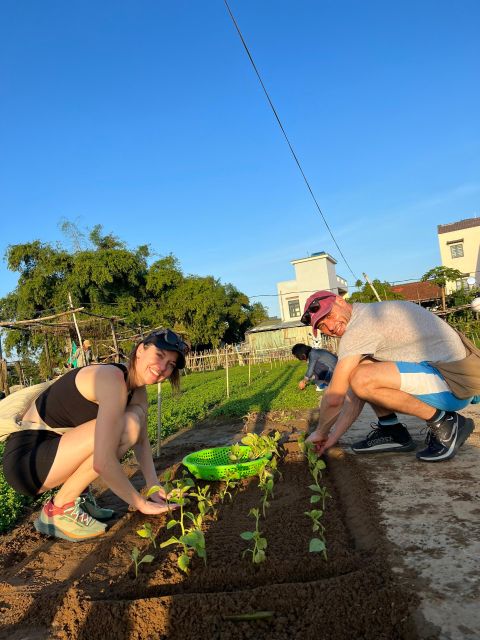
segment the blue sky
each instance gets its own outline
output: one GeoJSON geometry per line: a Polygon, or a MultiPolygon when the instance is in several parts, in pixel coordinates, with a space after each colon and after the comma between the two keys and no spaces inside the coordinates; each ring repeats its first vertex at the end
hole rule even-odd
{"type": "MultiPolygon", "coordinates": [[[[324,226],[280,132],[222,1],[218,0],[92,1],[2,0],[0,12],[0,254],[9,245],[39,239],[44,242],[65,241],[58,224],[65,218],[85,229],[99,223],[134,247],[148,242],[155,256],[175,253],[186,273],[211,274],[233,284],[277,313],[276,282],[294,277],[290,260],[324,249],[338,259],[337,273],[354,282],[324,226]]],[[[380,1],[230,0],[230,5],[327,220],[354,274],[395,281],[416,278],[440,262],[435,226],[480,214],[480,40],[478,36],[480,4],[477,0],[384,2],[380,1]]],[[[16,277],[0,262],[0,296],[15,288],[16,277]]]]}

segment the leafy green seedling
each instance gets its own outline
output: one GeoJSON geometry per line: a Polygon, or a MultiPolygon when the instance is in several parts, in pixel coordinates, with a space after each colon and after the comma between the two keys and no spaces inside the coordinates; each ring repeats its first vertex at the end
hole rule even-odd
{"type": "Polygon", "coordinates": [[[331,497],[326,487],[320,486],[313,484],[308,487],[315,493],[310,498],[310,503],[313,504],[319,503],[321,501],[322,505],[322,509],[325,510],[325,502],[327,498],[331,497]]]}
{"type": "Polygon", "coordinates": [[[211,511],[214,512],[215,510],[213,502],[210,491],[210,487],[211,486],[207,485],[202,488],[197,486],[197,491],[189,494],[197,499],[198,506],[200,514],[204,517],[211,511]]]}
{"type": "Polygon", "coordinates": [[[262,532],[259,531],[259,521],[260,513],[258,508],[252,508],[248,513],[255,518],[256,522],[255,530],[242,532],[240,535],[245,541],[253,541],[254,545],[253,549],[246,549],[242,555],[245,556],[245,554],[250,552],[252,555],[252,560],[254,564],[259,564],[265,561],[266,557],[267,540],[262,536],[262,532]]]}
{"type": "Polygon", "coordinates": [[[232,494],[230,493],[230,489],[234,489],[238,483],[238,479],[236,475],[235,471],[227,469],[224,474],[223,482],[224,483],[220,490],[219,494],[219,498],[221,502],[225,501],[227,494],[232,502],[232,494]]]}
{"type": "Polygon", "coordinates": [[[312,509],[314,510],[303,512],[312,520],[313,528],[313,532],[319,531],[323,534],[325,528],[320,521],[324,511],[312,509]]]}
{"type": "Polygon", "coordinates": [[[155,536],[154,536],[151,525],[150,523],[146,522],[144,524],[141,529],[137,530],[137,533],[140,537],[149,539],[155,548],[156,548],[155,536]]]}
{"type": "Polygon", "coordinates": [[[151,563],[155,557],[152,555],[146,555],[140,558],[140,550],[136,547],[134,547],[131,552],[131,556],[133,560],[135,568],[135,577],[138,578],[138,569],[141,563],[151,563]]]}
{"type": "Polygon", "coordinates": [[[230,450],[228,456],[230,461],[236,463],[240,461],[243,457],[243,454],[242,449],[240,444],[236,443],[230,447],[230,450]]]}
{"type": "Polygon", "coordinates": [[[259,487],[262,492],[262,509],[263,517],[265,517],[265,512],[266,508],[270,506],[269,498],[273,496],[274,478],[274,474],[267,464],[261,470],[259,474],[259,487]]]}
{"type": "MultiPolygon", "coordinates": [[[[195,515],[191,512],[185,510],[185,506],[189,505],[189,497],[194,495],[192,488],[195,486],[193,480],[184,474],[182,479],[174,481],[174,487],[171,494],[174,498],[176,503],[180,506],[180,513],[179,520],[172,519],[168,521],[166,527],[170,529],[179,524],[181,531],[181,536],[173,536],[166,541],[160,544],[161,549],[174,544],[180,544],[182,547],[182,552],[179,557],[177,562],[180,569],[188,574],[190,561],[189,550],[193,550],[201,559],[202,557],[206,565],[206,551],[204,534],[201,530],[203,519],[202,513],[195,515]],[[188,529],[186,525],[186,519],[190,520],[193,526],[188,529]]],[[[201,496],[201,502],[206,503],[206,490],[200,490],[195,494],[201,496]]]]}
{"type": "Polygon", "coordinates": [[[252,459],[256,459],[270,455],[278,455],[278,444],[277,444],[281,437],[279,432],[275,431],[273,436],[262,435],[258,435],[254,433],[249,433],[240,440],[244,445],[249,446],[251,451],[250,458],[252,459]]]}

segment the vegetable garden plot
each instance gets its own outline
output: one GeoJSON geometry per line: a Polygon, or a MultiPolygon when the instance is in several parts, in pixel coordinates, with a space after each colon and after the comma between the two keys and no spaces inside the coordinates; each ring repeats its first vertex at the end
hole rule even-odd
{"type": "Polygon", "coordinates": [[[158,551],[158,545],[172,534],[164,528],[167,519],[149,520],[157,537],[157,549],[134,533],[145,523],[145,516],[133,513],[128,524],[119,531],[111,545],[102,545],[90,569],[66,589],[57,593],[38,593],[28,623],[50,629],[51,638],[128,639],[279,638],[392,639],[416,637],[409,623],[409,613],[415,601],[414,596],[397,582],[386,564],[386,552],[380,531],[374,521],[375,511],[368,499],[368,487],[354,462],[332,461],[322,480],[332,497],[327,501],[324,519],[328,558],[308,552],[313,523],[304,513],[310,509],[311,479],[307,465],[295,445],[287,444],[288,454],[280,467],[283,478],[276,481],[265,519],[260,518],[259,525],[267,541],[266,561],[255,566],[249,554],[241,555],[250,544],[239,535],[251,529],[255,521],[248,515],[251,508],[259,507],[261,499],[257,478],[246,479],[218,510],[217,517],[207,518],[204,528],[208,563],[195,556],[191,562],[191,571],[187,576],[178,568],[175,546],[158,551]],[[154,553],[154,562],[140,566],[137,580],[129,557],[133,545],[141,546],[141,553],[154,553]],[[231,619],[237,616],[266,612],[258,619],[231,619]]]}

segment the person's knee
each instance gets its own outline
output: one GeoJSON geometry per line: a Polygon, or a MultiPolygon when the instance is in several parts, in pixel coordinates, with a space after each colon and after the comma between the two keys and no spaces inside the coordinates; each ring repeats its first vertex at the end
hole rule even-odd
{"type": "Polygon", "coordinates": [[[367,397],[371,391],[375,389],[375,376],[372,366],[362,365],[364,366],[357,366],[352,373],[350,377],[350,385],[355,395],[361,398],[367,397]]]}

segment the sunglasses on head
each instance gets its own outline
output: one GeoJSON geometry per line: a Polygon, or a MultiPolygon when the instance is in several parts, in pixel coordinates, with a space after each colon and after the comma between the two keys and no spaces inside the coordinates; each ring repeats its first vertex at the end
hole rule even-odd
{"type": "Polygon", "coordinates": [[[157,331],[152,332],[148,338],[148,342],[154,342],[154,338],[159,338],[169,345],[175,347],[185,354],[188,349],[187,343],[182,340],[176,333],[169,329],[162,329],[157,331]]]}
{"type": "Polygon", "coordinates": [[[307,309],[304,313],[301,318],[301,323],[306,325],[310,325],[311,321],[311,314],[315,314],[320,308],[320,301],[324,299],[331,298],[331,294],[326,295],[315,298],[308,306],[307,309]]]}

